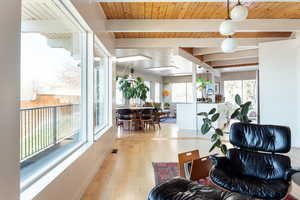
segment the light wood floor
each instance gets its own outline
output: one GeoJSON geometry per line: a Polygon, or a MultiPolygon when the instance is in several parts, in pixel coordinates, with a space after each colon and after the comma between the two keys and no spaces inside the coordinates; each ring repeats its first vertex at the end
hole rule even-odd
{"type": "MultiPolygon", "coordinates": [[[[210,142],[207,138],[199,137],[196,133],[189,131],[179,131],[175,124],[163,124],[161,130],[145,132],[131,132],[131,133],[119,131],[117,132],[118,138],[115,143],[115,147],[119,150],[117,154],[110,154],[106,159],[104,163],[97,173],[93,180],[88,187],[82,199],[83,200],[146,200],[147,195],[148,193],[154,185],[154,174],[152,166],[152,162],[177,162],[177,154],[180,152],[189,151],[195,149],[199,149],[202,156],[209,155],[208,151],[210,146],[210,142]]],[[[300,166],[300,149],[292,149],[290,155],[294,166],[300,166]]],[[[300,189],[294,186],[292,192],[296,197],[300,197],[300,189]]]]}

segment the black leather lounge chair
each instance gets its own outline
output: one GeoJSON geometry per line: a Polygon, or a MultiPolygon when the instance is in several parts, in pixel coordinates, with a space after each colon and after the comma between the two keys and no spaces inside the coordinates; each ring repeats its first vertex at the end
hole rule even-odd
{"type": "Polygon", "coordinates": [[[211,156],[214,165],[210,172],[210,180],[216,185],[226,190],[242,194],[261,199],[283,199],[288,193],[290,185],[291,176],[297,171],[292,169],[290,158],[281,153],[289,153],[291,146],[291,133],[289,128],[284,126],[262,125],[236,123],[232,125],[230,132],[230,142],[235,148],[229,149],[225,157],[219,157],[211,156]]]}

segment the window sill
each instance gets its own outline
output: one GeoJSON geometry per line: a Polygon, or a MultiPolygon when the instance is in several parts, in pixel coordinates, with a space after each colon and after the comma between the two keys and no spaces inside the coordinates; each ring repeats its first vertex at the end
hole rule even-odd
{"type": "MultiPolygon", "coordinates": [[[[88,149],[92,146],[93,142],[87,142],[77,149],[61,162],[59,164],[49,171],[44,173],[41,177],[21,192],[20,197],[21,200],[30,200],[34,198],[37,195],[45,188],[54,180],[66,169],[75,161],[88,149]]],[[[22,191],[22,187],[21,185],[21,189],[22,191]]]]}

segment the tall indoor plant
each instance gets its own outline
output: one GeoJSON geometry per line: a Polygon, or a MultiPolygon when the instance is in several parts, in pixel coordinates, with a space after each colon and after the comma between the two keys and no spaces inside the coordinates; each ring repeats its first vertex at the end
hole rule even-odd
{"type": "MultiPolygon", "coordinates": [[[[216,148],[219,148],[223,154],[227,154],[227,146],[222,142],[221,138],[224,134],[223,130],[219,128],[215,127],[213,123],[217,121],[220,117],[220,113],[217,113],[215,107],[208,112],[204,112],[198,113],[198,115],[203,117],[203,123],[201,127],[201,133],[204,135],[208,133],[209,131],[213,130],[213,133],[211,137],[211,142],[213,143],[209,151],[210,152],[216,148]]],[[[233,113],[232,112],[231,119],[236,119],[243,123],[250,123],[251,121],[248,117],[248,113],[250,109],[251,105],[251,101],[245,102],[247,103],[242,103],[241,97],[237,94],[235,97],[235,102],[238,106],[238,107],[233,113]]]]}
{"type": "Polygon", "coordinates": [[[141,100],[144,101],[147,99],[147,93],[149,90],[149,89],[144,83],[143,79],[139,77],[132,79],[128,75],[121,77],[122,76],[117,76],[117,80],[119,84],[118,87],[118,89],[122,92],[123,96],[127,101],[126,105],[127,104],[129,104],[129,101],[136,98],[141,100]]]}

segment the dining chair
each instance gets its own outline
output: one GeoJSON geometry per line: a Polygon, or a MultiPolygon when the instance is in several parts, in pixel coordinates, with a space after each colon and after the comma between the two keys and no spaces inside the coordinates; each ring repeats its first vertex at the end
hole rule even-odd
{"type": "Polygon", "coordinates": [[[140,118],[141,126],[144,131],[146,130],[144,129],[148,126],[146,125],[150,126],[151,125],[154,129],[155,130],[154,120],[153,115],[153,110],[151,109],[144,109],[141,111],[140,118]]]}
{"type": "Polygon", "coordinates": [[[118,109],[117,112],[117,125],[123,127],[124,130],[124,123],[127,123],[128,127],[128,130],[131,130],[132,128],[132,123],[134,119],[134,117],[132,111],[129,109],[118,109]]]}

